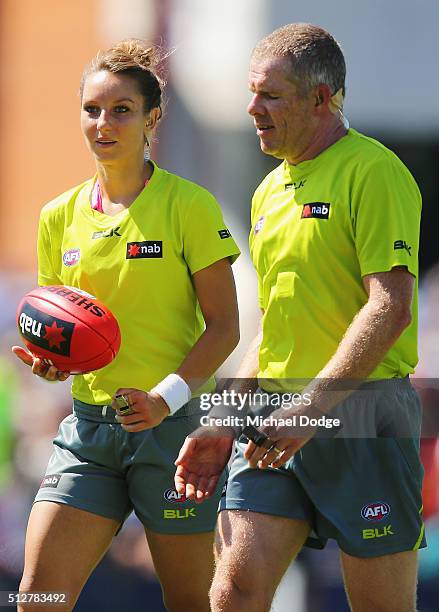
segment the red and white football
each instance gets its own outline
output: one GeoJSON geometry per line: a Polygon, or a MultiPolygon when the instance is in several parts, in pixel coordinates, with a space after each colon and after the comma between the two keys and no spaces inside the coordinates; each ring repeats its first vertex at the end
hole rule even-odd
{"type": "Polygon", "coordinates": [[[32,354],[48,361],[60,370],[76,374],[97,370],[109,364],[116,356],[120,347],[121,339],[119,326],[115,317],[105,305],[93,296],[77,288],[59,285],[35,288],[24,296],[17,309],[17,326],[24,342],[32,354]]]}

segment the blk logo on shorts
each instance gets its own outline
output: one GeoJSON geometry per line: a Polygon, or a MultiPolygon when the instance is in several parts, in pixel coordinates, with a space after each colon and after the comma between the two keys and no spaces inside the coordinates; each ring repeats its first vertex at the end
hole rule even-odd
{"type": "Polygon", "coordinates": [[[165,509],[163,512],[163,519],[186,519],[196,517],[196,512],[195,508],[185,508],[187,509],[167,510],[165,509]]]}
{"type": "Polygon", "coordinates": [[[70,356],[70,350],[71,340],[75,324],[50,315],[37,309],[26,302],[25,303],[18,318],[21,334],[33,344],[57,354],[66,356],[70,356]]]}
{"type": "Polygon", "coordinates": [[[386,525],[388,526],[383,526],[381,530],[379,528],[369,529],[364,529],[362,532],[362,539],[373,539],[385,537],[395,535],[392,529],[392,525],[386,525]]]}
{"type": "Polygon", "coordinates": [[[141,242],[131,242],[127,243],[126,259],[157,258],[163,258],[163,252],[162,241],[143,241],[141,242]]]}
{"type": "Polygon", "coordinates": [[[219,230],[218,233],[221,239],[225,239],[231,237],[231,234],[229,230],[227,229],[222,229],[224,230],[219,230]]]}
{"type": "Polygon", "coordinates": [[[329,219],[330,203],[318,202],[314,203],[310,203],[303,205],[303,209],[301,217],[305,219],[308,218],[329,219]]]}
{"type": "Polygon", "coordinates": [[[173,488],[169,488],[171,489],[167,489],[164,493],[164,499],[170,502],[177,503],[181,503],[187,501],[187,499],[184,493],[179,493],[173,488]]]}
{"type": "Polygon", "coordinates": [[[390,505],[384,502],[376,502],[363,506],[361,511],[361,515],[363,519],[376,522],[380,521],[386,518],[390,513],[390,505]]]}
{"type": "Polygon", "coordinates": [[[63,264],[67,267],[71,267],[75,265],[79,262],[80,258],[80,251],[79,247],[74,249],[70,249],[65,252],[64,253],[62,258],[63,264]]]}
{"type": "Polygon", "coordinates": [[[51,475],[47,475],[42,479],[41,483],[40,488],[45,487],[47,487],[56,488],[61,478],[61,474],[55,474],[51,475]]]}

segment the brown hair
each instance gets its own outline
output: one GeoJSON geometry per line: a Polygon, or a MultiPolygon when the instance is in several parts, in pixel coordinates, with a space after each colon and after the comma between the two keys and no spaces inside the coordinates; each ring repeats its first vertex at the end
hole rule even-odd
{"type": "Polygon", "coordinates": [[[291,64],[291,80],[297,84],[300,94],[305,95],[313,88],[321,84],[328,85],[333,96],[341,87],[345,95],[345,87],[346,67],[342,49],[335,39],[324,28],[307,23],[293,23],[281,27],[262,39],[255,47],[253,55],[260,57],[288,57],[291,64]]]}
{"type": "Polygon", "coordinates": [[[139,39],[128,39],[122,41],[105,51],[99,51],[88,66],[84,70],[80,85],[80,97],[82,98],[85,81],[90,74],[101,71],[125,74],[134,79],[144,99],[144,112],[148,113],[155,108],[159,108],[161,118],[164,101],[163,96],[165,81],[160,75],[159,66],[163,60],[167,57],[158,46],[150,45],[139,39]]]}

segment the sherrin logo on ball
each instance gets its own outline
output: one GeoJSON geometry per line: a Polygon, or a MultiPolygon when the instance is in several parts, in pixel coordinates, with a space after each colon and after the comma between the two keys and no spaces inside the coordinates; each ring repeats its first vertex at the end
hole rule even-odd
{"type": "Polygon", "coordinates": [[[68,286],[56,285],[36,288],[25,295],[17,310],[17,326],[24,343],[32,354],[48,361],[61,371],[76,374],[97,370],[109,364],[116,356],[120,347],[121,338],[118,323],[111,311],[95,297],[84,291],[68,286]]]}

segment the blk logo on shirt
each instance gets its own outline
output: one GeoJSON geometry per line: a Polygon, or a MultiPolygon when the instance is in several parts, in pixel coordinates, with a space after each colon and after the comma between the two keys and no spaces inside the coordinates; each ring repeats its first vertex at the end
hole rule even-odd
{"type": "Polygon", "coordinates": [[[327,219],[329,218],[330,204],[322,202],[316,202],[314,203],[310,203],[303,205],[303,209],[302,213],[301,218],[308,218],[327,219]]]}
{"type": "Polygon", "coordinates": [[[92,239],[107,238],[115,236],[120,237],[121,237],[121,233],[119,233],[120,227],[121,226],[117,226],[117,227],[110,229],[112,230],[101,231],[97,231],[92,234],[92,239]]]}
{"type": "Polygon", "coordinates": [[[23,307],[19,317],[19,324],[22,335],[33,344],[57,354],[66,356],[70,356],[70,350],[71,340],[75,324],[50,315],[35,308],[26,302],[23,307]]]}
{"type": "Polygon", "coordinates": [[[163,250],[162,241],[142,241],[140,242],[131,242],[127,243],[126,258],[127,259],[154,258],[163,258],[163,250]]]}

